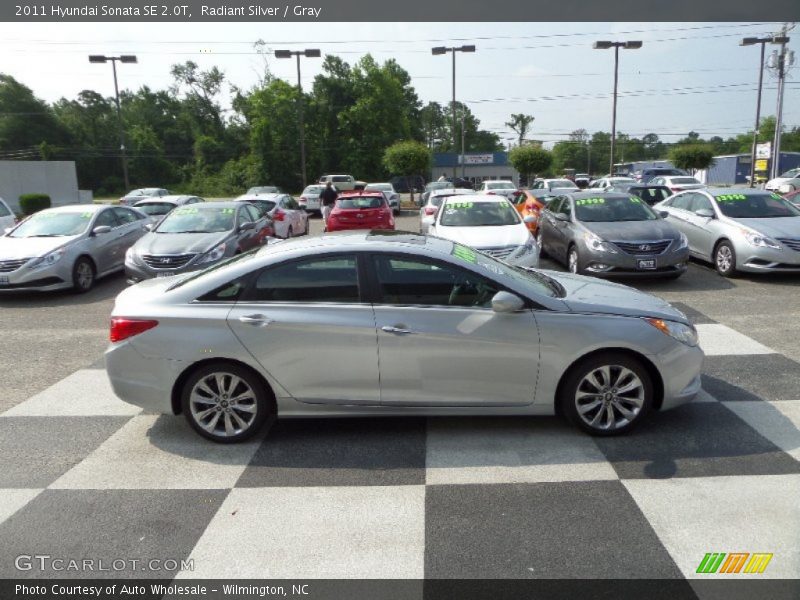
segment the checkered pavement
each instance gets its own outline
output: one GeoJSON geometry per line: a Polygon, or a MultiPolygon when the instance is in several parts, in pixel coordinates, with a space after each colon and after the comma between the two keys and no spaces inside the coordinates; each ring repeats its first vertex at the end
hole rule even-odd
{"type": "MultiPolygon", "coordinates": [[[[80,573],[14,570],[13,556],[44,553],[56,557],[193,559],[195,570],[178,573],[177,578],[692,578],[705,552],[770,552],[775,555],[762,577],[795,578],[800,569],[800,365],[739,332],[711,320],[689,307],[678,305],[696,322],[705,353],[704,392],[689,406],[653,415],[633,434],[616,438],[590,438],[555,418],[430,418],[279,421],[269,437],[239,445],[219,446],[194,435],[182,418],[146,414],[114,398],[102,368],[83,369],[0,415],[0,549],[0,577],[86,577],[80,573]]],[[[163,577],[164,573],[123,571],[105,574],[117,577],[163,577]]]]}

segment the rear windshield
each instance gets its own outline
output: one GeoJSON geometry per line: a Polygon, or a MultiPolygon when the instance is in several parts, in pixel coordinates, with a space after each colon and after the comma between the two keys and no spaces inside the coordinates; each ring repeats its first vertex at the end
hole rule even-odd
{"type": "Polygon", "coordinates": [[[573,188],[578,187],[572,181],[564,179],[559,180],[554,180],[548,183],[551,188],[573,188]]]}
{"type": "Polygon", "coordinates": [[[149,203],[136,205],[134,207],[151,216],[158,216],[166,214],[175,208],[175,205],[170,203],[149,203]]]}
{"type": "Polygon", "coordinates": [[[800,216],[800,211],[791,203],[777,195],[767,194],[737,194],[733,193],[714,196],[723,215],[732,218],[767,218],[796,217],[800,216]]]}
{"type": "Polygon", "coordinates": [[[381,208],[384,204],[384,199],[376,197],[355,197],[351,198],[342,198],[337,201],[337,206],[341,209],[360,209],[381,208]]]}
{"type": "Polygon", "coordinates": [[[672,177],[671,180],[672,183],[683,184],[699,184],[700,182],[696,179],[692,177],[672,177]]]}

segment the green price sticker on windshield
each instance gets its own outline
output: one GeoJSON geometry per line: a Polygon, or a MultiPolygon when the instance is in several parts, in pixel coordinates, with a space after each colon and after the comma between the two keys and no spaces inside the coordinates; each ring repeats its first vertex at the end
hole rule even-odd
{"type": "Polygon", "coordinates": [[[221,214],[233,214],[234,210],[233,208],[224,208],[220,210],[221,214]]]}
{"type": "Polygon", "coordinates": [[[629,198],[630,202],[640,204],[642,203],[641,199],[636,197],[631,197],[629,198]]]}
{"type": "Polygon", "coordinates": [[[176,215],[197,214],[198,213],[198,209],[189,207],[185,207],[187,208],[180,208],[172,212],[176,215]]]}
{"type": "Polygon", "coordinates": [[[90,218],[92,217],[94,213],[90,212],[84,212],[79,215],[83,218],[90,218]]]}
{"type": "Polygon", "coordinates": [[[449,208],[453,208],[464,209],[472,208],[474,203],[470,202],[451,202],[447,204],[448,209],[449,208]]]}
{"type": "Polygon", "coordinates": [[[583,199],[579,199],[575,201],[576,206],[592,205],[599,204],[605,204],[605,198],[585,198],[583,199]]]}
{"type": "Polygon", "coordinates": [[[469,248],[458,244],[454,244],[452,252],[453,256],[454,256],[467,262],[473,263],[477,263],[477,256],[476,252],[469,248]]]}
{"type": "Polygon", "coordinates": [[[722,202],[726,202],[746,200],[748,195],[742,194],[722,194],[724,195],[719,195],[715,197],[717,201],[722,202]]]}
{"type": "Polygon", "coordinates": [[[783,199],[780,195],[776,193],[772,193],[771,196],[771,198],[778,200],[782,200],[783,199]]]}

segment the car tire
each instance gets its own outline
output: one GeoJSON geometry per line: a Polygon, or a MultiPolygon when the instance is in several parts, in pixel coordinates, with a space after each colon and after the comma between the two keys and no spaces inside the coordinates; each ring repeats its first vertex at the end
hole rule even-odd
{"type": "Polygon", "coordinates": [[[547,258],[548,255],[544,248],[543,241],[543,236],[540,227],[537,231],[536,239],[539,250],[539,258],[547,258]]]}
{"type": "Polygon", "coordinates": [[[289,226],[286,234],[285,239],[289,239],[293,237],[293,231],[292,226],[289,226]]]}
{"type": "Polygon", "coordinates": [[[611,436],[626,433],[641,423],[652,408],[654,400],[654,386],[649,372],[639,360],[627,354],[612,352],[606,352],[581,360],[566,373],[560,385],[557,400],[560,412],[572,423],[584,431],[595,436],[611,436]]]}
{"type": "Polygon", "coordinates": [[[191,427],[201,436],[218,443],[234,443],[244,441],[259,432],[266,425],[271,426],[276,417],[276,407],[274,397],[265,387],[262,381],[250,370],[236,364],[225,362],[215,362],[203,366],[195,371],[186,379],[181,390],[181,405],[184,416],[191,427]],[[230,404],[232,396],[239,399],[230,404]]]}
{"type": "Polygon", "coordinates": [[[577,248],[573,245],[568,249],[567,258],[567,266],[569,271],[574,274],[581,274],[582,270],[580,266],[580,257],[577,248]]]}
{"type": "Polygon", "coordinates": [[[72,278],[73,290],[78,293],[86,293],[93,287],[96,276],[96,271],[93,263],[89,258],[82,256],[75,261],[72,271],[72,278]]]}
{"type": "Polygon", "coordinates": [[[728,240],[723,240],[716,245],[713,257],[714,265],[717,271],[721,276],[729,278],[736,276],[736,255],[735,250],[732,245],[728,240]]]}

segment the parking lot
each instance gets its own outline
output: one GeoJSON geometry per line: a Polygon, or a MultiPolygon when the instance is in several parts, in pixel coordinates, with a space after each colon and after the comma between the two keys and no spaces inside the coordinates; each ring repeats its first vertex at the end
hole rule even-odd
{"type": "MultiPolygon", "coordinates": [[[[0,446],[6,467],[0,472],[0,577],[85,577],[85,572],[17,571],[12,557],[33,553],[65,556],[193,559],[193,569],[168,574],[184,578],[224,577],[503,578],[658,578],[695,580],[699,563],[708,552],[761,552],[774,554],[762,577],[791,579],[800,571],[800,350],[796,325],[800,320],[800,275],[721,277],[709,266],[692,262],[687,273],[675,282],[638,280],[629,284],[672,302],[696,323],[705,355],[703,392],[695,403],[651,417],[636,432],[617,438],[590,438],[554,418],[476,418],[317,420],[278,423],[269,438],[234,446],[219,446],[196,437],[180,417],[148,415],[113,398],[102,367],[110,311],[116,294],[126,287],[122,274],[99,282],[89,294],[26,294],[0,298],[3,339],[0,356],[4,384],[0,402],[0,446]]],[[[405,211],[396,228],[418,231],[417,212],[405,211]]],[[[164,572],[127,569],[112,576],[163,577],[164,572]]],[[[314,218],[311,234],[321,231],[321,220],[314,218]]],[[[565,269],[544,260],[542,268],[565,269]]]]}

